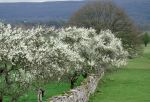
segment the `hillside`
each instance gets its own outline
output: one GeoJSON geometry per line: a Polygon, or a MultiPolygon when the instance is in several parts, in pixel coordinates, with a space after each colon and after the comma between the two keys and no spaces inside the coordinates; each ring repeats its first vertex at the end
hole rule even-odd
{"type": "MultiPolygon", "coordinates": [[[[6,21],[10,22],[23,21],[39,21],[56,20],[68,20],[69,17],[83,5],[85,4],[85,1],[69,1],[61,2],[63,1],[59,1],[57,2],[53,2],[35,3],[0,3],[0,19],[6,21]]],[[[149,12],[150,6],[150,1],[148,0],[112,0],[114,1],[121,7],[125,9],[125,10],[134,21],[139,24],[146,25],[150,24],[150,10],[149,12]]]]}
{"type": "Polygon", "coordinates": [[[36,20],[34,21],[43,20],[54,20],[59,19],[66,20],[79,8],[85,3],[83,2],[73,2],[70,1],[66,2],[52,2],[36,3],[0,3],[0,19],[2,19],[8,21],[23,21],[21,20],[31,21],[36,20]]]}
{"type": "Polygon", "coordinates": [[[124,9],[133,20],[134,21],[138,24],[140,25],[143,30],[150,30],[150,0],[114,0],[118,5],[124,9]]]}

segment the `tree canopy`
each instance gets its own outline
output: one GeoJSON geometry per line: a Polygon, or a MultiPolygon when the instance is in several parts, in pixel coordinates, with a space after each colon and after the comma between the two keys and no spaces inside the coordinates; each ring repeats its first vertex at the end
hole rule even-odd
{"type": "Polygon", "coordinates": [[[124,10],[123,10],[115,4],[113,2],[105,0],[101,0],[97,1],[92,1],[88,3],[82,7],[74,14],[72,16],[70,19],[68,24],[73,26],[89,28],[91,27],[95,29],[98,33],[99,32],[102,30],[106,30],[108,29],[112,31],[116,36],[122,40],[124,48],[128,50],[130,54],[135,53],[137,48],[140,46],[141,40],[139,36],[140,33],[137,27],[136,26],[128,16],[125,12],[124,10]]]}

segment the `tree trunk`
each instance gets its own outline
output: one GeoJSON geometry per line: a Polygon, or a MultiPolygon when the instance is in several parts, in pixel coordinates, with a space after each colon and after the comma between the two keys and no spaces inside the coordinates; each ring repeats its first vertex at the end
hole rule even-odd
{"type": "Polygon", "coordinates": [[[75,76],[71,78],[70,83],[71,84],[70,87],[72,90],[74,88],[75,84],[78,79],[78,76],[75,76]]]}
{"type": "Polygon", "coordinates": [[[45,90],[42,89],[42,96],[43,98],[45,94],[45,90]]]}
{"type": "Polygon", "coordinates": [[[0,96],[0,102],[3,102],[3,96],[0,96]]]}
{"type": "Polygon", "coordinates": [[[70,88],[73,89],[76,81],[78,80],[78,76],[79,76],[77,71],[73,73],[75,74],[69,77],[70,83],[71,84],[70,88]]]}
{"type": "Polygon", "coordinates": [[[147,43],[145,43],[145,47],[147,47],[147,43]]]}
{"type": "Polygon", "coordinates": [[[42,102],[42,93],[43,95],[42,89],[38,89],[37,94],[37,96],[38,102],[42,102]]]}
{"type": "Polygon", "coordinates": [[[73,89],[74,87],[74,83],[76,83],[72,80],[71,79],[71,84],[70,88],[73,89]]]}
{"type": "Polygon", "coordinates": [[[83,74],[82,72],[82,75],[85,79],[86,77],[87,79],[88,73],[84,72],[83,74]]]}

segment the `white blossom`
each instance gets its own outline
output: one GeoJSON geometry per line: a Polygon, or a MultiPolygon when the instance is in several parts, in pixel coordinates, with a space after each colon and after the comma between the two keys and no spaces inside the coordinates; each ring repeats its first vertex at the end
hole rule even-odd
{"type": "MultiPolygon", "coordinates": [[[[2,66],[2,70],[6,70],[0,75],[0,77],[9,77],[8,81],[15,85],[16,83],[22,85],[22,88],[29,86],[34,82],[46,82],[50,81],[52,77],[56,77],[59,79],[64,73],[68,73],[71,70],[83,70],[86,65],[92,68],[98,68],[103,65],[111,65],[119,67],[126,64],[127,57],[128,53],[123,49],[122,45],[121,40],[115,37],[110,30],[101,31],[98,35],[95,30],[91,28],[90,29],[73,27],[64,28],[60,29],[41,27],[37,27],[30,29],[25,30],[21,28],[12,28],[11,25],[5,25],[0,22],[0,62],[2,66]]],[[[0,84],[8,84],[4,81],[0,81],[0,84]]],[[[3,85],[4,87],[8,85],[3,85]]],[[[3,79],[5,78],[0,78],[3,79]]]]}

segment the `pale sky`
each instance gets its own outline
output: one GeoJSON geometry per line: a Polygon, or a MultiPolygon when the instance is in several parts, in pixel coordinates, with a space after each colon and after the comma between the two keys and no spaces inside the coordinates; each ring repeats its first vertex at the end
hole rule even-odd
{"type": "Polygon", "coordinates": [[[39,2],[52,1],[82,1],[80,0],[0,0],[0,2],[39,2]]]}

